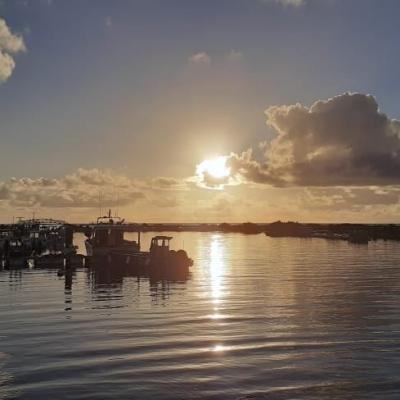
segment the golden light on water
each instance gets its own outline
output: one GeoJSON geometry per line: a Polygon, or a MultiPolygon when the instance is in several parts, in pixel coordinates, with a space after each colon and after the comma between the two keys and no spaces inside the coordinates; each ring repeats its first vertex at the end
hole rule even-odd
{"type": "Polygon", "coordinates": [[[226,349],[225,346],[224,346],[220,344],[216,345],[212,348],[212,351],[217,352],[221,352],[225,350],[226,349]]]}
{"type": "Polygon", "coordinates": [[[204,278],[208,283],[209,290],[207,294],[207,300],[209,307],[209,312],[206,316],[209,320],[210,326],[214,327],[212,332],[208,337],[213,340],[213,344],[206,351],[211,351],[217,355],[222,354],[231,349],[223,343],[225,339],[218,334],[218,327],[226,324],[226,319],[230,317],[225,311],[225,305],[227,292],[226,277],[226,271],[227,267],[226,262],[226,243],[223,235],[219,234],[212,234],[203,247],[204,252],[201,257],[204,261],[204,278]]]}
{"type": "Polygon", "coordinates": [[[219,156],[212,159],[205,160],[197,166],[197,174],[200,175],[208,174],[215,178],[220,179],[228,177],[232,171],[226,164],[228,156],[219,156]]]}
{"type": "Polygon", "coordinates": [[[223,286],[222,285],[223,281],[224,263],[224,250],[222,245],[220,241],[221,240],[220,235],[214,235],[211,242],[210,251],[210,269],[211,283],[212,297],[214,304],[218,304],[222,295],[223,286]]]}

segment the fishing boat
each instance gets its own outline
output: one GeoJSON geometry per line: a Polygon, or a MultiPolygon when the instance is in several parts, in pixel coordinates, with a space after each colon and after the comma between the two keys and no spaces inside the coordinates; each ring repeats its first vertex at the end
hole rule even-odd
{"type": "Polygon", "coordinates": [[[60,263],[76,255],[76,247],[73,243],[73,232],[72,227],[63,222],[50,219],[33,219],[29,220],[21,220],[14,224],[4,227],[0,231],[0,256],[1,264],[8,268],[24,267],[34,265],[41,265],[45,266],[50,265],[56,260],[60,263]]]}
{"type": "Polygon", "coordinates": [[[173,238],[169,236],[156,236],[152,238],[149,251],[141,251],[140,237],[140,231],[138,232],[137,241],[129,241],[124,238],[124,233],[127,229],[123,219],[112,215],[110,209],[108,215],[103,217],[99,217],[96,222],[87,233],[87,238],[85,243],[87,255],[92,261],[92,265],[98,265],[106,263],[116,265],[127,265],[143,272],[150,273],[155,271],[166,270],[170,271],[181,270],[186,270],[193,264],[193,260],[187,256],[186,251],[182,250],[175,251],[170,249],[170,242],[173,238]]]}
{"type": "Polygon", "coordinates": [[[97,218],[96,224],[93,225],[86,234],[87,238],[85,241],[86,252],[88,257],[108,257],[116,253],[125,253],[132,254],[140,252],[140,232],[138,232],[138,237],[137,241],[131,241],[124,239],[124,233],[127,228],[123,225],[124,220],[117,216],[111,216],[111,211],[110,209],[108,215],[97,218]]]}
{"type": "Polygon", "coordinates": [[[152,238],[149,252],[148,263],[150,269],[160,271],[179,271],[188,269],[189,267],[193,265],[193,260],[189,258],[185,250],[181,249],[177,251],[170,249],[170,241],[174,238],[167,236],[156,236],[152,238]]]}
{"type": "Polygon", "coordinates": [[[193,265],[193,261],[183,249],[177,251],[170,249],[170,242],[173,238],[169,236],[158,235],[152,238],[149,251],[142,251],[135,253],[113,253],[113,260],[116,261],[118,265],[127,265],[143,273],[147,273],[151,275],[158,274],[169,274],[186,273],[189,271],[189,267],[193,265]]]}

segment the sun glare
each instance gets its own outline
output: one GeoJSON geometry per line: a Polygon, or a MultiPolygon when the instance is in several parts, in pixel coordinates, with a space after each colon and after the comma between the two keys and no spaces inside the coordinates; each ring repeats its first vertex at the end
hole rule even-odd
{"type": "Polygon", "coordinates": [[[205,160],[198,165],[197,170],[198,174],[203,174],[207,173],[215,178],[224,178],[229,176],[231,171],[229,167],[226,165],[227,157],[225,156],[220,156],[212,159],[205,160]]]}

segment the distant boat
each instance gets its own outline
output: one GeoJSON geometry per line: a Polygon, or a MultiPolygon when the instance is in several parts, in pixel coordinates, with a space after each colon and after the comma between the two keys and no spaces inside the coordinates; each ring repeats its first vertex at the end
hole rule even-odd
{"type": "Polygon", "coordinates": [[[356,231],[351,233],[350,233],[348,237],[348,241],[349,243],[358,244],[368,244],[369,242],[369,235],[365,232],[360,231],[356,231]]]}

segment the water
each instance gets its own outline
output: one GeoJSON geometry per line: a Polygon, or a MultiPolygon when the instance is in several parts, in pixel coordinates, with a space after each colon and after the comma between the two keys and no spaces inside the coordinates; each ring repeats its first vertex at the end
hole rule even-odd
{"type": "Polygon", "coordinates": [[[272,239],[263,235],[247,236],[238,234],[182,233],[173,235],[175,249],[184,246],[195,262],[190,275],[177,281],[157,281],[122,273],[92,272],[82,269],[67,277],[58,277],[55,270],[0,271],[0,399],[352,399],[400,399],[400,244],[380,241],[366,246],[314,239],[272,239]]]}

